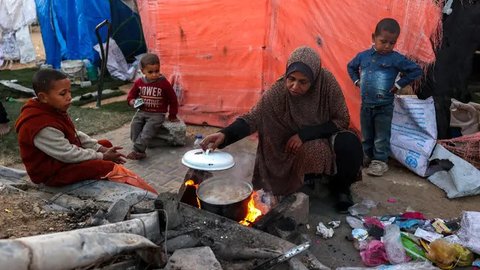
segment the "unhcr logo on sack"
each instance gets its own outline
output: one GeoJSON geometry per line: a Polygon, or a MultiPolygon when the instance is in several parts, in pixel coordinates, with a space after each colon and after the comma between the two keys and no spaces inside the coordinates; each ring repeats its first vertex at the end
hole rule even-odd
{"type": "Polygon", "coordinates": [[[416,168],[418,166],[418,162],[416,157],[409,155],[407,155],[405,159],[405,164],[408,166],[412,168],[416,168]]]}

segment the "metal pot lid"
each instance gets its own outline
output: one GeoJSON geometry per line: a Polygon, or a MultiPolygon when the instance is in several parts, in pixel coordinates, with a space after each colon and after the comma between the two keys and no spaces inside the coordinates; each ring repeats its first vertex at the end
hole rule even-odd
{"type": "Polygon", "coordinates": [[[190,168],[200,170],[208,171],[212,171],[225,170],[233,167],[235,164],[233,157],[229,153],[220,151],[219,150],[211,151],[210,150],[204,151],[201,149],[195,149],[189,151],[185,153],[182,159],[182,164],[190,168]]]}

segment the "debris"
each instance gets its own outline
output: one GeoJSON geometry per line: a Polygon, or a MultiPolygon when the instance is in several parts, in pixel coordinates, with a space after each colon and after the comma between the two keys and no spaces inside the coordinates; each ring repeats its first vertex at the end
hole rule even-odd
{"type": "Polygon", "coordinates": [[[341,223],[342,222],[338,220],[334,220],[327,223],[327,224],[333,228],[334,229],[339,227],[341,223]]]}
{"type": "Polygon", "coordinates": [[[331,238],[333,236],[334,232],[332,228],[328,228],[321,222],[316,226],[317,230],[316,234],[319,235],[320,235],[325,239],[331,238]]]}
{"type": "Polygon", "coordinates": [[[346,219],[346,221],[352,229],[364,229],[363,221],[360,219],[355,217],[349,216],[347,216],[346,219]]]}
{"type": "Polygon", "coordinates": [[[430,225],[432,225],[437,233],[444,234],[451,234],[451,230],[446,226],[444,220],[438,218],[430,225]]]}
{"type": "Polygon", "coordinates": [[[33,96],[35,96],[35,94],[34,90],[23,86],[16,83],[18,81],[16,80],[0,80],[0,84],[2,84],[7,87],[12,89],[17,90],[22,92],[27,93],[33,96]]]}
{"type": "Polygon", "coordinates": [[[373,207],[374,209],[377,205],[377,203],[371,200],[366,199],[361,202],[354,205],[348,208],[350,215],[355,216],[363,216],[368,214],[373,207]]]}
{"type": "Polygon", "coordinates": [[[432,242],[443,237],[444,236],[435,232],[430,232],[420,228],[417,228],[417,229],[414,234],[415,236],[425,240],[429,242],[432,242]]]}
{"type": "Polygon", "coordinates": [[[391,203],[395,203],[398,201],[394,198],[390,198],[386,200],[388,201],[387,202],[391,203]]]}

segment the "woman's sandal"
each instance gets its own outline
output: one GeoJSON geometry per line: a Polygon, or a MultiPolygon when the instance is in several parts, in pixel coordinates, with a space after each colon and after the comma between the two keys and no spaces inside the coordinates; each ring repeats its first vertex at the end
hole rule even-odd
{"type": "Polygon", "coordinates": [[[146,158],[146,154],[144,153],[133,151],[129,153],[126,157],[127,159],[136,160],[140,160],[146,158]]]}

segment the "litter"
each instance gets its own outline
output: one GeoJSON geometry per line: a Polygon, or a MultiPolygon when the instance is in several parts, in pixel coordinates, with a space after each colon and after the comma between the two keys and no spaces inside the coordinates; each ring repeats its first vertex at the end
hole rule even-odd
{"type": "Polygon", "coordinates": [[[331,238],[333,236],[334,232],[335,231],[331,228],[327,228],[321,221],[317,226],[317,230],[316,234],[319,235],[320,235],[325,239],[331,238]]]}

